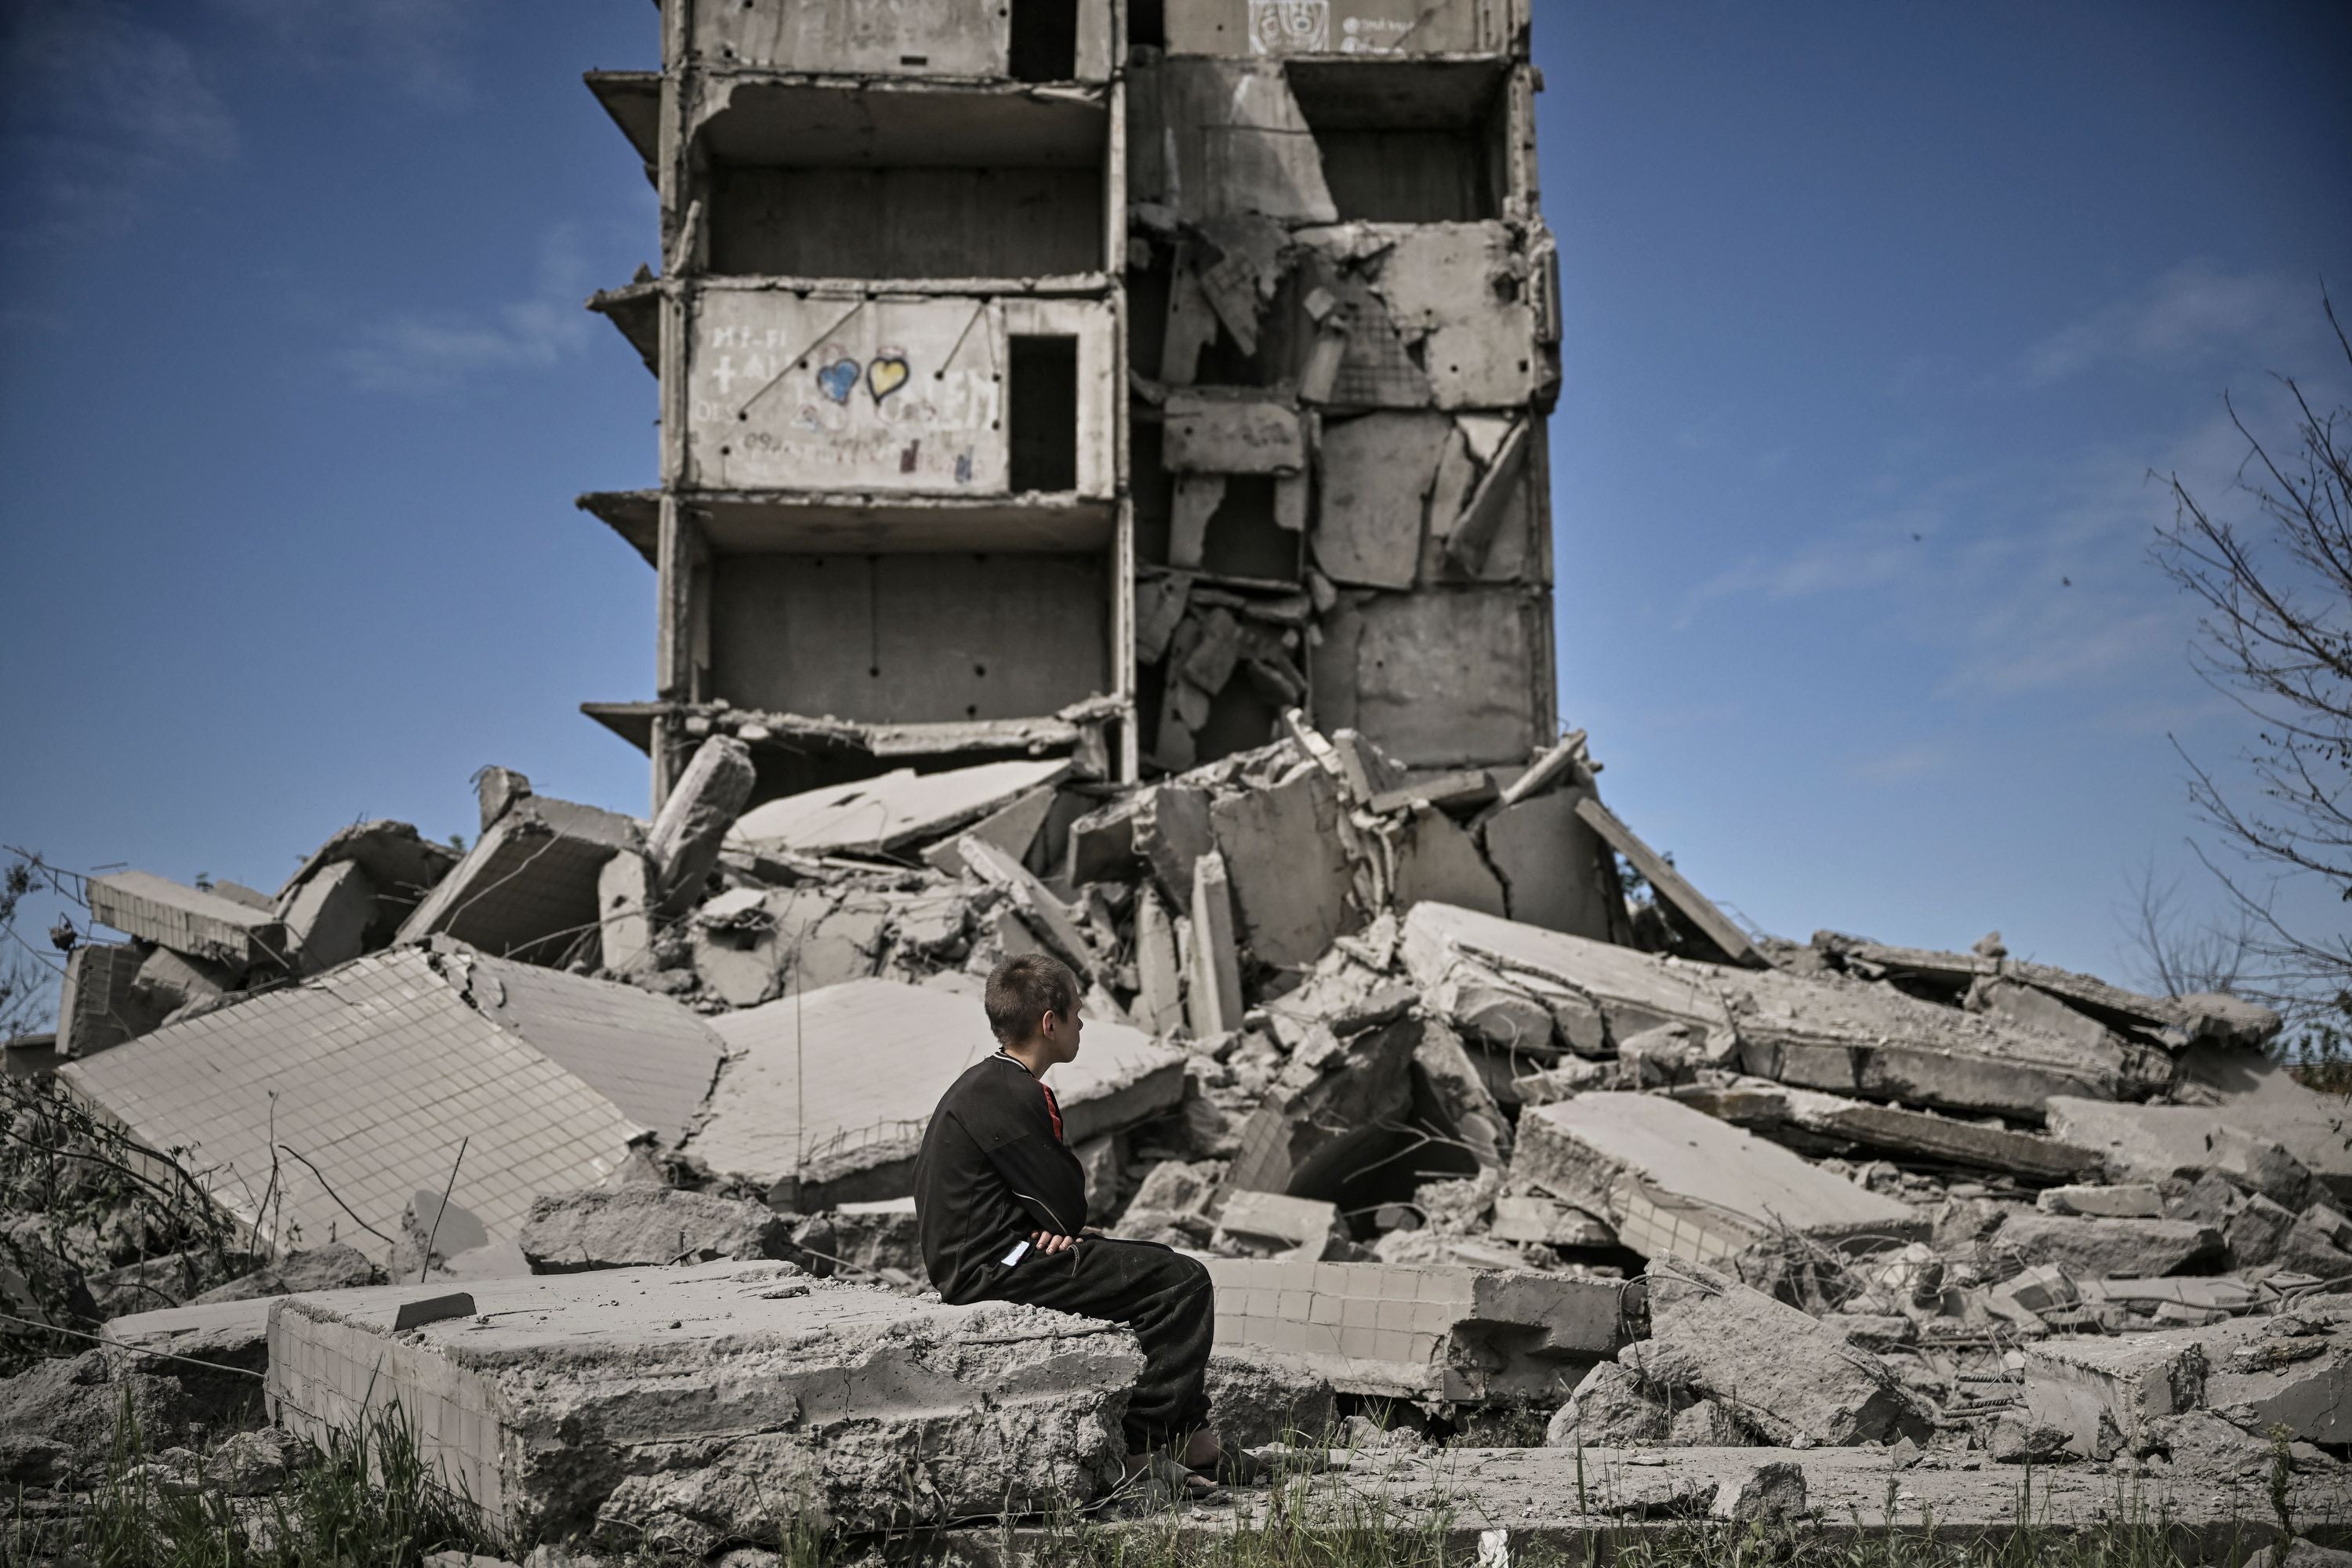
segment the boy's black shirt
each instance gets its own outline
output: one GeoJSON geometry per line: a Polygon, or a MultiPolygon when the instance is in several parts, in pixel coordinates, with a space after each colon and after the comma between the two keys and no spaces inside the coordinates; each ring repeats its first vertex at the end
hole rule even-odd
{"type": "Polygon", "coordinates": [[[1009,1266],[1003,1259],[1037,1230],[1076,1237],[1084,1224],[1087,1205],[1083,1166],[1063,1140],[1058,1110],[1046,1088],[1013,1058],[999,1052],[968,1068],[943,1095],[928,1126],[916,1164],[914,1188],[919,1236],[927,1270],[945,1301],[958,1304],[980,1299],[988,1285],[1034,1259],[1009,1266]]]}

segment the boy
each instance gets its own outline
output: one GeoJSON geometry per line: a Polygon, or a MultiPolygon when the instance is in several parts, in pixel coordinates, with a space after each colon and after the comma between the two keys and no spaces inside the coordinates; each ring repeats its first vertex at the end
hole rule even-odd
{"type": "Polygon", "coordinates": [[[1124,1424],[1129,1479],[1150,1469],[1163,1450],[1175,1450],[1187,1494],[1208,1495],[1221,1458],[1218,1439],[1206,1425],[1205,1370],[1213,1331],[1213,1300],[1209,1274],[1200,1263],[1162,1246],[1108,1237],[1084,1227],[1087,1200],[1084,1169],[1065,1142],[1058,1102],[1042,1080],[1047,1070],[1077,1056],[1082,1026],[1076,977],[1056,959],[1034,952],[1000,963],[987,981],[983,1007],[1000,1049],[966,1070],[941,1099],[926,1131],[915,1171],[915,1200],[927,1272],[948,1303],[1005,1300],[1116,1321],[1134,1330],[1146,1361],[1129,1399],[1124,1424]]]}

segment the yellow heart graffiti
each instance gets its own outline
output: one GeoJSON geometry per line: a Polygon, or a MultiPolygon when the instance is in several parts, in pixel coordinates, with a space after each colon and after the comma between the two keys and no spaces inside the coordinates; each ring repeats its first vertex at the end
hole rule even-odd
{"type": "Polygon", "coordinates": [[[877,406],[908,381],[910,373],[904,353],[887,350],[879,353],[868,365],[866,378],[870,394],[877,406]]]}

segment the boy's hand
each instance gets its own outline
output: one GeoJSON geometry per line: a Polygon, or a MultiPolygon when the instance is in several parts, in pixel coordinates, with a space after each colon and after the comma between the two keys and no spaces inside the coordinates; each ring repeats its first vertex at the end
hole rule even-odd
{"type": "Polygon", "coordinates": [[[1040,1230],[1030,1237],[1038,1251],[1043,1254],[1054,1254],[1065,1251],[1075,1245],[1076,1238],[1040,1230]]]}

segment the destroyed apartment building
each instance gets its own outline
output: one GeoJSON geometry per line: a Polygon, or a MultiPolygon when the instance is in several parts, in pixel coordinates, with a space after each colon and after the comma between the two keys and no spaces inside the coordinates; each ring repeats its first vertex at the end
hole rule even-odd
{"type": "MultiPolygon", "coordinates": [[[[805,1516],[850,1532],[1053,1506],[1108,1486],[1138,1352],[1125,1331],[1024,1307],[946,1308],[919,1283],[910,1164],[940,1089],[990,1048],[978,993],[1004,956],[1050,952],[1086,985],[1085,1051],[1051,1075],[1098,1225],[1203,1257],[1216,1284],[1218,1420],[1245,1444],[1402,1411],[1460,1441],[1501,1441],[1514,1411],[1549,1421],[1544,1448],[1461,1451],[1531,1514],[1754,1518],[1880,1487],[1892,1458],[1950,1518],[2000,1517],[2010,1461],[2154,1475],[2206,1521],[2284,1462],[2311,1514],[2352,1512],[2352,1161],[2343,1110],[2268,1055],[2280,1018],[2231,996],[2152,997],[2011,955],[1994,935],[1965,953],[1744,929],[1603,805],[1592,747],[1554,719],[1544,416],[1558,376],[1552,252],[1537,209],[1527,7],[1503,0],[982,6],[667,3],[660,71],[590,73],[661,194],[663,269],[595,298],[658,377],[660,486],[583,500],[657,568],[656,700],[587,710],[652,754],[651,817],[565,800],[499,766],[477,775],[480,834],[462,853],[387,821],[338,833],[273,894],[125,872],[93,878],[60,1008],[51,1091],[212,1205],[257,1266],[143,1247],[129,1222],[58,1243],[70,1289],[4,1275],[16,1312],[103,1322],[110,1360],[73,1384],[148,1398],[184,1356],[261,1376],[280,1422],[317,1435],[390,1394],[415,1415],[426,1458],[506,1527],[718,1550],[805,1516]],[[1630,1500],[1587,1496],[1587,1453],[1664,1451],[1630,1500]]],[[[0,1385],[0,1425],[62,1406],[38,1371],[0,1385]]]]}

